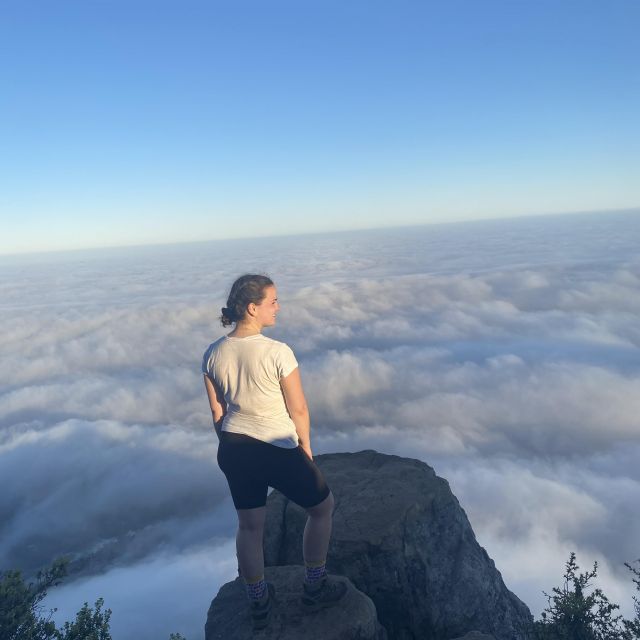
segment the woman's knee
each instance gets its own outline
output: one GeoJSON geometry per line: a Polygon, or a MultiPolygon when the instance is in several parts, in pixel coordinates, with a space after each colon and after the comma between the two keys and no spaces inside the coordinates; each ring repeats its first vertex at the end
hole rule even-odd
{"type": "Polygon", "coordinates": [[[325,517],[331,515],[333,511],[335,504],[333,493],[332,494],[331,490],[327,497],[321,502],[315,506],[306,508],[308,515],[315,517],[325,517]]]}
{"type": "Polygon", "coordinates": [[[237,509],[238,521],[239,529],[245,531],[261,532],[264,528],[266,512],[266,506],[248,509],[237,509]]]}

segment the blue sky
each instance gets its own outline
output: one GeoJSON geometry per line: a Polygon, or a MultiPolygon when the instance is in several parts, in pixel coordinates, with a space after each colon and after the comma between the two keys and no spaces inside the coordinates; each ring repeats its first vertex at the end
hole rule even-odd
{"type": "Polygon", "coordinates": [[[2,2],[0,41],[3,116],[0,125],[0,179],[1,253],[7,253],[308,232],[569,211],[632,208],[640,205],[640,45],[637,38],[640,6],[635,0],[610,2],[509,1],[463,2],[262,2],[2,2]]]}

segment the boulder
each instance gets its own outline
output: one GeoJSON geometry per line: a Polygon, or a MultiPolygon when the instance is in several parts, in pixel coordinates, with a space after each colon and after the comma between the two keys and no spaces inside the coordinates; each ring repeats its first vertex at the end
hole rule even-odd
{"type": "MultiPolygon", "coordinates": [[[[523,626],[532,622],[531,613],[525,604],[507,589],[493,561],[478,543],[467,517],[446,480],[437,476],[432,468],[422,461],[366,450],[355,453],[337,453],[314,456],[335,497],[332,534],[327,561],[328,573],[346,575],[354,586],[373,601],[379,619],[393,640],[451,640],[472,631],[492,635],[498,640],[524,640],[523,626]]],[[[265,566],[272,568],[303,564],[302,536],[306,518],[306,511],[275,490],[268,496],[264,546],[265,566]]]]}
{"type": "Polygon", "coordinates": [[[265,567],[265,578],[276,586],[276,600],[269,625],[265,629],[253,632],[250,621],[248,601],[244,584],[240,577],[222,586],[210,607],[205,628],[205,640],[249,640],[255,638],[285,640],[382,640],[388,640],[386,632],[377,620],[375,606],[369,597],[355,588],[348,578],[341,578],[347,583],[349,590],[342,600],[332,607],[311,613],[303,611],[299,602],[304,574],[304,566],[293,566],[265,567]]]}

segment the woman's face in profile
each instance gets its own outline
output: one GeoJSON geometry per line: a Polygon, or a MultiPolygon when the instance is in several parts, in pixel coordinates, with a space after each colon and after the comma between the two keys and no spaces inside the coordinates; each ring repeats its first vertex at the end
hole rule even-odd
{"type": "Polygon", "coordinates": [[[275,286],[270,286],[265,288],[265,297],[256,307],[256,319],[260,322],[262,326],[271,326],[275,324],[276,320],[276,316],[279,310],[279,304],[277,298],[277,291],[275,286]]]}

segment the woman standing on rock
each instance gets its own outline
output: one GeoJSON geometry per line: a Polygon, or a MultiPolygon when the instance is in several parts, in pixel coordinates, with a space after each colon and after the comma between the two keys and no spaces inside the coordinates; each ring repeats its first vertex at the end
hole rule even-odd
{"type": "Polygon", "coordinates": [[[262,329],[275,325],[279,306],[275,284],[267,276],[247,274],[234,281],[220,320],[225,328],[235,322],[233,330],[210,345],[205,352],[202,363],[205,385],[219,442],[217,461],[227,479],[239,522],[236,545],[240,573],[246,587],[254,629],[267,626],[275,597],[275,586],[264,579],[263,537],[268,487],[273,487],[306,510],[308,515],[303,537],[305,572],[301,595],[302,606],[311,611],[334,604],[346,594],[345,583],[328,579],[325,566],[332,525],[334,497],[313,459],[310,442],[310,421],[296,358],[288,345],[262,335],[262,329]]]}

